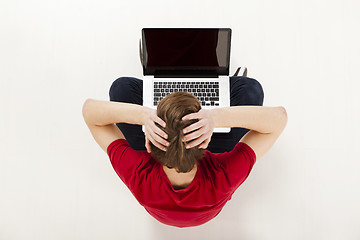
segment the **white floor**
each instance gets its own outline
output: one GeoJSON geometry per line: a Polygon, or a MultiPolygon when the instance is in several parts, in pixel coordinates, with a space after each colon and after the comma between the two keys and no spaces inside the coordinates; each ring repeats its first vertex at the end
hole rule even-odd
{"type": "Polygon", "coordinates": [[[359,75],[360,51],[359,15],[360,2],[356,0],[297,0],[193,1],[89,1],[1,0],[0,6],[0,239],[174,239],[247,239],[251,240],[288,239],[342,239],[351,240],[360,239],[359,223],[360,219],[360,155],[359,151],[360,119],[359,75]],[[259,79],[265,90],[265,106],[284,105],[288,111],[289,121],[286,130],[270,152],[257,162],[250,176],[215,219],[199,227],[179,229],[161,224],[149,215],[115,174],[105,153],[96,145],[82,119],[81,108],[85,98],[108,99],[108,90],[112,81],[121,76],[142,76],[138,53],[138,41],[142,27],[231,27],[233,31],[231,61],[231,73],[240,65],[249,67],[249,76],[259,79]]]}

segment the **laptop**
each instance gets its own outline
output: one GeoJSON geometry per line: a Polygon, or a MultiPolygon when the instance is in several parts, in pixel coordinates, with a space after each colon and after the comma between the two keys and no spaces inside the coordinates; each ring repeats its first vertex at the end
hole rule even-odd
{"type": "MultiPolygon", "coordinates": [[[[231,28],[143,28],[140,46],[140,53],[143,69],[143,105],[155,109],[160,100],[166,96],[174,92],[181,91],[188,92],[196,96],[199,100],[203,109],[219,108],[230,106],[229,67],[230,62],[231,28]]],[[[230,128],[215,128],[213,132],[230,132],[230,128]]]]}

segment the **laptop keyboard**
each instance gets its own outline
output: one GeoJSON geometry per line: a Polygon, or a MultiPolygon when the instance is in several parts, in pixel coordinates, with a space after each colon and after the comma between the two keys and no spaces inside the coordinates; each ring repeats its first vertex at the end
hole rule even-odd
{"type": "Polygon", "coordinates": [[[158,102],[163,98],[171,93],[180,91],[187,92],[191,93],[198,98],[202,106],[219,106],[219,82],[200,82],[202,81],[196,82],[154,82],[154,105],[157,106],[158,102]]]}

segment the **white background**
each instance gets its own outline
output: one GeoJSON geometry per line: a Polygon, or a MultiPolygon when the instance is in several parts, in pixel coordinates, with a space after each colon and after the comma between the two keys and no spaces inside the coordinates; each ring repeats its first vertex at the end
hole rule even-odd
{"type": "Polygon", "coordinates": [[[360,51],[359,15],[360,5],[359,0],[310,0],[180,1],[112,1],[87,0],[0,0],[0,160],[0,239],[174,239],[240,239],[247,240],[360,239],[360,155],[359,150],[360,118],[359,75],[360,51]],[[265,90],[265,106],[286,106],[289,118],[287,127],[270,152],[256,163],[250,176],[216,218],[199,227],[180,229],[159,223],[147,213],[113,171],[107,156],[96,144],[82,119],[81,108],[86,98],[107,100],[110,84],[120,76],[143,76],[138,53],[138,42],[142,27],[232,27],[231,74],[240,66],[248,66],[249,76],[259,80],[265,90]]]}

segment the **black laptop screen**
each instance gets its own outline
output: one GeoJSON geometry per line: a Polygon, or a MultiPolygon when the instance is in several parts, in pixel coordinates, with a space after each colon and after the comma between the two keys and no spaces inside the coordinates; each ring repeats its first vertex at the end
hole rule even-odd
{"type": "Polygon", "coordinates": [[[163,28],[157,29],[151,28],[144,28],[142,31],[142,43],[143,67],[144,75],[205,75],[229,75],[229,70],[231,33],[231,29],[173,29],[163,28]]]}

